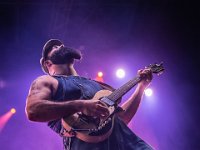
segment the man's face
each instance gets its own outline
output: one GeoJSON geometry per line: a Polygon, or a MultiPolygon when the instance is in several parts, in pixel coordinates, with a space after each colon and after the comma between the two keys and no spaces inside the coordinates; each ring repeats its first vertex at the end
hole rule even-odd
{"type": "Polygon", "coordinates": [[[47,59],[52,61],[53,64],[66,64],[73,63],[74,59],[79,59],[81,58],[81,54],[80,51],[78,51],[74,49],[66,47],[63,46],[65,45],[55,45],[51,48],[53,49],[49,52],[48,57],[47,59]]]}

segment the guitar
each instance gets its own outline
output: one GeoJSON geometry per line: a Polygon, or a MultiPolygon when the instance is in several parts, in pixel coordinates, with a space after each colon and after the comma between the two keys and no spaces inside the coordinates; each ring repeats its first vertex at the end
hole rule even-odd
{"type": "MultiPolygon", "coordinates": [[[[117,112],[122,111],[122,108],[118,106],[118,102],[121,97],[123,96],[142,80],[142,79],[138,74],[137,76],[126,83],[119,88],[112,92],[108,90],[101,90],[97,92],[93,98],[94,99],[98,99],[103,102],[108,106],[109,111],[109,115],[108,117],[104,119],[95,117],[87,116],[79,112],[67,117],[62,118],[61,122],[63,126],[66,131],[66,135],[69,137],[70,135],[74,135],[81,140],[90,143],[97,143],[102,141],[108,138],[111,134],[113,129],[114,123],[114,117],[117,112]]],[[[144,67],[149,69],[153,72],[151,73],[161,74],[164,70],[163,64],[162,62],[159,64],[151,64],[147,67],[144,67]]]]}

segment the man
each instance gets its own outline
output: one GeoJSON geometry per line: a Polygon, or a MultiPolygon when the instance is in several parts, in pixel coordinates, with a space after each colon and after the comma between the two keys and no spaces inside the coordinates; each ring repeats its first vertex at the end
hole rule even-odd
{"type": "Polygon", "coordinates": [[[63,127],[62,118],[78,113],[88,117],[104,119],[109,116],[110,113],[107,104],[97,99],[93,98],[97,92],[104,89],[113,90],[111,87],[106,84],[82,77],[79,77],[74,67],[74,59],[81,59],[81,53],[77,50],[67,47],[58,39],[51,39],[44,45],[41,60],[40,60],[43,71],[49,75],[39,76],[32,84],[27,98],[26,107],[26,113],[29,120],[40,122],[48,122],[48,126],[63,137],[64,147],[67,150],[138,150],[143,149],[148,150],[152,149],[150,146],[132,132],[127,126],[127,125],[135,114],[141,101],[144,90],[149,84],[152,79],[152,72],[148,69],[139,70],[138,75],[143,78],[138,84],[133,94],[121,107],[124,110],[117,113],[113,116],[114,124],[113,128],[109,136],[102,141],[96,142],[85,141],[77,137],[78,133],[77,131],[72,132],[63,127]]]}

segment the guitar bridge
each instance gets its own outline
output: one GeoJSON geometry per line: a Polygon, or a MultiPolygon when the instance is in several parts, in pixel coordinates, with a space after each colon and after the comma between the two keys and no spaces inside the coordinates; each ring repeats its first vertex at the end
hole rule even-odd
{"type": "Polygon", "coordinates": [[[110,106],[116,105],[115,104],[115,102],[114,102],[108,98],[106,97],[101,98],[100,100],[110,106]]]}

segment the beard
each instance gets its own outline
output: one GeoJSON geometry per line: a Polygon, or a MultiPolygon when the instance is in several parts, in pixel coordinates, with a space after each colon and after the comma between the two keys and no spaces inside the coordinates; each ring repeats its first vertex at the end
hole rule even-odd
{"type": "Polygon", "coordinates": [[[73,63],[74,61],[74,59],[76,59],[80,60],[82,56],[81,57],[81,52],[75,49],[74,49],[67,47],[62,47],[52,53],[50,57],[48,59],[52,61],[53,64],[60,64],[73,63]]]}

